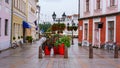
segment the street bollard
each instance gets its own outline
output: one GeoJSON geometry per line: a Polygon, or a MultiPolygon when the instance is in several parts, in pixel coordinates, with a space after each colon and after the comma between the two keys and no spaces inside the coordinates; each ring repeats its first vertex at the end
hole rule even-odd
{"type": "Polygon", "coordinates": [[[69,48],[65,47],[64,54],[64,58],[68,58],[68,49],[69,48]]]}
{"type": "Polygon", "coordinates": [[[118,46],[116,44],[114,52],[114,58],[118,58],[118,46]]]}
{"type": "Polygon", "coordinates": [[[89,46],[89,58],[93,58],[93,48],[91,43],[89,46]]]}
{"type": "Polygon", "coordinates": [[[39,56],[38,54],[40,60],[41,58],[42,60],[42,48],[43,47],[39,46],[39,56]]]}

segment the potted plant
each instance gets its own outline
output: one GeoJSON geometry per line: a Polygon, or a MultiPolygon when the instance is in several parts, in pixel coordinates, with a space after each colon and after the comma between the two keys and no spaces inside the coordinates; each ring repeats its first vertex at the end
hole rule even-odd
{"type": "Polygon", "coordinates": [[[54,54],[59,54],[59,46],[61,43],[61,41],[60,40],[56,38],[54,42],[56,42],[54,44],[53,51],[54,49],[54,54]]]}
{"type": "Polygon", "coordinates": [[[29,36],[28,42],[32,43],[33,38],[31,37],[33,36],[29,36]]]}
{"type": "Polygon", "coordinates": [[[33,38],[31,37],[33,36],[27,36],[26,39],[29,43],[32,43],[33,38]]]}
{"type": "Polygon", "coordinates": [[[61,41],[62,45],[61,46],[65,45],[64,46],[64,58],[68,58],[68,46],[69,48],[71,44],[70,43],[70,39],[72,39],[68,36],[63,36],[62,38],[61,36],[61,41]]]}
{"type": "Polygon", "coordinates": [[[44,49],[45,47],[44,51],[45,55],[50,55],[52,46],[51,44],[51,40],[49,39],[47,39],[44,44],[44,49]]]}
{"type": "Polygon", "coordinates": [[[55,44],[54,44],[60,55],[64,55],[65,54],[64,51],[65,53],[65,48],[71,47],[70,46],[70,38],[67,36],[62,36],[62,37],[56,40],[55,44]]]}
{"type": "Polygon", "coordinates": [[[63,42],[66,47],[70,47],[70,37],[68,36],[62,36],[60,39],[62,44],[63,42]]]}

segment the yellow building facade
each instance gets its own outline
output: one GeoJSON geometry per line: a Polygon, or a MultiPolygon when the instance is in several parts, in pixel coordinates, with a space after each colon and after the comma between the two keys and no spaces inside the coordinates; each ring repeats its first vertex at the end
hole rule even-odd
{"type": "Polygon", "coordinates": [[[26,4],[27,6],[27,1],[25,0],[13,0],[12,10],[13,8],[12,13],[13,11],[12,15],[13,13],[12,18],[12,37],[13,41],[14,41],[13,37],[14,39],[15,37],[15,41],[23,40],[23,21],[27,21],[27,12],[26,8],[27,10],[26,4]]]}
{"type": "Polygon", "coordinates": [[[36,39],[36,30],[35,21],[37,21],[37,17],[36,13],[37,9],[36,6],[38,2],[38,0],[11,0],[13,1],[12,4],[13,2],[12,9],[13,9],[12,12],[13,12],[12,15],[12,40],[13,38],[12,42],[16,41],[20,41],[20,40],[25,42],[26,35],[27,36],[32,36],[33,39],[36,39]],[[29,24],[29,28],[28,26],[29,24]]]}

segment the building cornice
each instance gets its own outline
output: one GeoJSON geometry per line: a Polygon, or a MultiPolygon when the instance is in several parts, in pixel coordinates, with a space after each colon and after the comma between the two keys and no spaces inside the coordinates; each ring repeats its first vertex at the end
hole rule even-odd
{"type": "Polygon", "coordinates": [[[77,21],[82,20],[94,18],[104,17],[109,16],[120,15],[120,12],[116,12],[114,13],[106,14],[94,16],[86,17],[77,19],[79,20],[77,21]]]}

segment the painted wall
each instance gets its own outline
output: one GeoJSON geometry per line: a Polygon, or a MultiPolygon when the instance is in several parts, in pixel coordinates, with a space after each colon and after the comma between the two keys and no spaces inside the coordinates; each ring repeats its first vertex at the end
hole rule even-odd
{"type": "Polygon", "coordinates": [[[84,21],[80,20],[78,26],[78,39],[79,43],[82,43],[83,31],[83,22],[84,21]]]}
{"type": "Polygon", "coordinates": [[[105,41],[106,29],[105,31],[106,27],[106,17],[102,17],[101,20],[102,24],[103,22],[103,27],[104,28],[100,29],[100,36],[101,34],[100,39],[102,45],[103,43],[104,45],[105,41]]]}
{"type": "Polygon", "coordinates": [[[0,3],[0,12],[1,24],[1,28],[0,26],[1,30],[0,43],[0,50],[6,49],[10,47],[10,37],[11,33],[10,35],[11,23],[11,0],[9,0],[9,4],[4,1],[6,0],[1,0],[0,3]],[[8,30],[7,28],[8,32],[8,34],[6,37],[5,32],[5,19],[8,19],[8,30]]]}
{"type": "Polygon", "coordinates": [[[116,42],[119,42],[118,44],[120,45],[120,15],[117,15],[116,18],[116,33],[117,31],[116,36],[116,42]]]}
{"type": "MultiPolygon", "coordinates": [[[[26,9],[27,7],[26,8],[27,1],[25,0],[20,0],[16,1],[18,0],[13,0],[13,14],[12,27],[12,40],[14,36],[16,39],[15,38],[16,41],[23,40],[23,38],[19,39],[18,40],[18,35],[19,37],[23,36],[23,31],[22,22],[27,20],[27,13],[26,15],[27,11],[26,9]],[[18,2],[20,3],[17,3],[18,2]],[[23,8],[23,6],[24,6],[24,7],[23,8]]],[[[13,40],[12,42],[14,42],[13,40]]]]}

